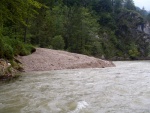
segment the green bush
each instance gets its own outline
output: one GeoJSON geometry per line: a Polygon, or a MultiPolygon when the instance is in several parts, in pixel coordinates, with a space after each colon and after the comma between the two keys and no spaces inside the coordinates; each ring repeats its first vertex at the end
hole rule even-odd
{"type": "Polygon", "coordinates": [[[35,51],[35,49],[32,45],[28,44],[24,44],[24,43],[18,40],[11,40],[11,43],[10,43],[14,51],[14,55],[17,56],[15,55],[19,55],[23,56],[28,55],[35,51]]]}
{"type": "Polygon", "coordinates": [[[19,54],[19,55],[23,56],[28,55],[36,51],[36,50],[32,45],[28,44],[24,44],[19,54]]]}
{"type": "Polygon", "coordinates": [[[36,51],[36,50],[33,46],[29,44],[25,44],[21,42],[19,42],[17,46],[14,48],[15,52],[19,55],[24,56],[28,55],[36,51]],[[17,48],[18,48],[18,49],[17,50],[17,48]]]}
{"type": "Polygon", "coordinates": [[[25,46],[26,50],[30,52],[30,54],[36,51],[35,47],[30,44],[25,44],[25,46]]]}
{"type": "Polygon", "coordinates": [[[24,45],[21,41],[17,40],[11,40],[11,43],[10,43],[13,48],[15,57],[17,55],[25,55],[26,51],[25,50],[24,45]]]}
{"type": "Polygon", "coordinates": [[[52,40],[52,45],[54,49],[58,49],[63,50],[65,46],[65,43],[63,37],[60,35],[55,36],[52,40]]]}
{"type": "Polygon", "coordinates": [[[102,45],[100,42],[94,42],[92,46],[92,55],[97,56],[101,56],[103,54],[103,50],[102,45]]]}
{"type": "Polygon", "coordinates": [[[13,53],[13,49],[10,45],[6,44],[4,46],[4,57],[7,59],[13,59],[14,55],[13,53]]]}
{"type": "Polygon", "coordinates": [[[129,47],[131,48],[129,49],[128,53],[131,59],[133,59],[139,56],[139,53],[137,45],[133,43],[131,43],[129,47]]]}
{"type": "Polygon", "coordinates": [[[4,48],[4,43],[1,37],[0,38],[0,58],[2,58],[4,53],[3,54],[4,50],[3,52],[4,48]]]}
{"type": "Polygon", "coordinates": [[[35,50],[35,49],[32,45],[28,44],[24,44],[24,43],[20,41],[15,39],[11,39],[8,37],[0,37],[0,58],[13,59],[13,57],[19,55],[23,56],[28,55],[34,52],[35,50]]]}

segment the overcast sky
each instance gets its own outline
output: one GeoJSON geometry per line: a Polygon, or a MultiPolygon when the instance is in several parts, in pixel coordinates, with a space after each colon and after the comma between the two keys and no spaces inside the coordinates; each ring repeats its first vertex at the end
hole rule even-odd
{"type": "Polygon", "coordinates": [[[134,0],[135,5],[141,8],[143,8],[144,5],[145,10],[150,11],[150,0],[134,0]]]}

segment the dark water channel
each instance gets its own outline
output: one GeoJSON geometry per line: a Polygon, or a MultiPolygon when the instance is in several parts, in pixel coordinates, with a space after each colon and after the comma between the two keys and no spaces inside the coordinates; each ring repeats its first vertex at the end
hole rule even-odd
{"type": "Polygon", "coordinates": [[[115,62],[116,67],[107,68],[101,69],[87,69],[67,70],[53,71],[45,72],[41,72],[23,73],[23,76],[18,79],[17,81],[3,84],[0,85],[0,113],[150,113],[150,61],[126,61],[124,62],[115,62]]]}

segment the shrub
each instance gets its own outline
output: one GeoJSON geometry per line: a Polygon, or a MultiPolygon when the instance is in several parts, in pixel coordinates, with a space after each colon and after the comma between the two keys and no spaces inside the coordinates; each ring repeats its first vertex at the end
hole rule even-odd
{"type": "Polygon", "coordinates": [[[8,59],[13,59],[14,55],[13,53],[13,49],[10,45],[6,44],[4,46],[4,57],[8,59]]]}
{"type": "Polygon", "coordinates": [[[14,51],[14,55],[17,56],[15,55],[19,55],[23,56],[28,55],[35,51],[35,49],[32,45],[28,44],[24,44],[24,43],[18,40],[11,40],[11,43],[10,43],[14,51]]]}
{"type": "Polygon", "coordinates": [[[103,53],[102,44],[99,42],[94,42],[92,46],[92,55],[97,56],[101,56],[103,53]]]}
{"type": "Polygon", "coordinates": [[[3,54],[4,50],[3,52],[4,48],[4,43],[1,37],[0,38],[0,58],[2,58],[4,53],[3,54]]]}
{"type": "Polygon", "coordinates": [[[24,45],[21,41],[17,40],[11,40],[11,45],[13,48],[15,57],[17,55],[26,55],[24,54],[25,52],[24,45]]]}
{"type": "Polygon", "coordinates": [[[52,40],[52,45],[54,49],[59,49],[63,50],[65,46],[65,43],[63,37],[60,35],[55,36],[52,40]]]}
{"type": "Polygon", "coordinates": [[[135,58],[139,56],[139,52],[137,46],[136,45],[132,43],[131,45],[130,43],[130,48],[128,52],[131,59],[137,59],[135,58]]]}
{"type": "Polygon", "coordinates": [[[25,46],[26,50],[30,52],[31,53],[35,52],[36,51],[35,47],[30,44],[25,44],[25,46]]]}
{"type": "Polygon", "coordinates": [[[30,54],[36,51],[36,50],[33,46],[29,44],[25,44],[21,42],[18,42],[21,44],[18,44],[19,49],[15,48],[15,50],[18,55],[25,56],[30,54]]]}
{"type": "Polygon", "coordinates": [[[13,57],[19,55],[23,56],[28,55],[35,51],[35,49],[32,45],[28,44],[24,44],[24,43],[20,41],[15,39],[11,39],[8,37],[0,37],[0,58],[13,59],[13,57]]]}
{"type": "Polygon", "coordinates": [[[19,54],[19,55],[23,56],[28,55],[36,51],[36,50],[32,45],[28,44],[24,44],[22,49],[19,54]]]}

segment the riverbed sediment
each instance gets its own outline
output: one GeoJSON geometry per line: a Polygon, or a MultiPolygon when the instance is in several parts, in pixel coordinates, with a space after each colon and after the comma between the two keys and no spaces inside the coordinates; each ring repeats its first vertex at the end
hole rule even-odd
{"type": "Polygon", "coordinates": [[[53,70],[70,69],[87,68],[100,68],[111,67],[116,66],[110,61],[108,61],[92,57],[91,57],[84,55],[73,53],[68,52],[59,50],[55,50],[42,48],[36,48],[36,52],[32,53],[31,55],[25,56],[20,56],[16,58],[23,64],[24,70],[24,71],[28,72],[31,71],[46,71],[53,70]]]}

